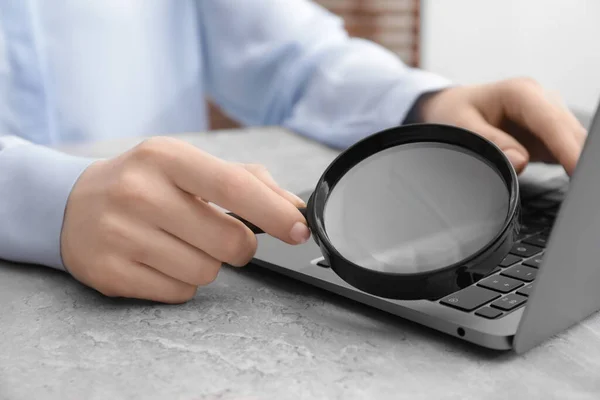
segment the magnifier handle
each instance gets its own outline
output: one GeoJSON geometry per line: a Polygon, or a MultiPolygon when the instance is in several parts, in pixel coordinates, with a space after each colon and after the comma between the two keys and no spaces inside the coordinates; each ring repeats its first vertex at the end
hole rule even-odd
{"type": "MultiPolygon", "coordinates": [[[[231,212],[229,212],[226,214],[240,221],[245,225],[255,234],[261,234],[265,232],[260,228],[236,214],[231,212]]],[[[301,208],[298,208],[298,209],[302,215],[306,218],[306,212],[307,212],[305,207],[301,208]]]]}

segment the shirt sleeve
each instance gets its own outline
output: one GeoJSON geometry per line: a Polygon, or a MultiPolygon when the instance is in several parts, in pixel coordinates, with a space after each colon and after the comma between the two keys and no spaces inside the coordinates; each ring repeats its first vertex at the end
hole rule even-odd
{"type": "Polygon", "coordinates": [[[341,19],[313,2],[306,0],[261,0],[251,1],[223,0],[200,2],[201,26],[203,30],[207,90],[213,101],[235,119],[246,125],[280,125],[335,147],[345,147],[366,136],[401,123],[415,102],[422,94],[441,90],[452,84],[446,79],[427,71],[408,67],[395,54],[372,42],[348,36],[341,19]]]}
{"type": "Polygon", "coordinates": [[[64,270],[60,249],[60,238],[65,208],[71,189],[80,175],[94,160],[67,155],[43,146],[34,145],[17,137],[11,136],[0,136],[0,259],[42,265],[64,270]]]}

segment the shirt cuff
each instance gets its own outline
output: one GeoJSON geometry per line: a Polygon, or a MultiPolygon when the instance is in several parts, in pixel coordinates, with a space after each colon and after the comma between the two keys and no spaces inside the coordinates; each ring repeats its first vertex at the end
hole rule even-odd
{"type": "Polygon", "coordinates": [[[428,71],[417,69],[411,69],[410,75],[410,79],[403,80],[401,85],[390,93],[391,99],[387,99],[385,112],[396,116],[398,121],[403,124],[421,122],[419,115],[419,108],[420,100],[426,96],[449,88],[455,86],[451,81],[443,77],[428,71]],[[400,110],[393,105],[401,104],[407,106],[400,110]]]}
{"type": "Polygon", "coordinates": [[[346,141],[345,145],[351,145],[367,136],[380,131],[400,125],[418,122],[410,119],[415,115],[418,115],[419,100],[429,93],[437,92],[448,88],[454,86],[451,81],[443,77],[430,72],[418,69],[411,69],[403,79],[393,88],[378,102],[377,110],[377,116],[374,121],[374,126],[369,129],[362,129],[357,138],[352,135],[345,137],[346,141]]]}
{"type": "Polygon", "coordinates": [[[68,198],[75,183],[83,171],[96,160],[71,156],[42,146],[24,144],[7,147],[0,151],[0,258],[12,261],[44,265],[57,269],[66,271],[61,255],[60,240],[65,210],[68,198]]]}

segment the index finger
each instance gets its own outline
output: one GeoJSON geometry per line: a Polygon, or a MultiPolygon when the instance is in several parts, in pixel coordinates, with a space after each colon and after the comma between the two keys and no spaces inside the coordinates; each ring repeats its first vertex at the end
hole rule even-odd
{"type": "Polygon", "coordinates": [[[169,162],[164,163],[163,169],[169,178],[177,187],[186,192],[213,203],[238,215],[259,227],[265,232],[287,243],[296,244],[306,241],[310,234],[303,216],[297,208],[285,198],[275,192],[242,166],[227,162],[211,155],[187,143],[181,142],[176,145],[176,157],[169,157],[169,162]]]}
{"type": "Polygon", "coordinates": [[[573,174],[586,138],[585,129],[577,120],[569,110],[555,102],[551,101],[542,88],[537,84],[528,80],[505,82],[505,95],[500,97],[504,100],[503,106],[508,117],[528,130],[534,135],[538,137],[556,159],[565,169],[568,174],[573,174]]]}

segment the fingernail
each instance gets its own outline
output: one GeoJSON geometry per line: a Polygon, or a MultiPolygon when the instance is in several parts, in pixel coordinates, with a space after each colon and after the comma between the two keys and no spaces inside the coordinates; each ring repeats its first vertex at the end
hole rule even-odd
{"type": "Polygon", "coordinates": [[[296,222],[293,226],[290,232],[290,238],[295,242],[299,244],[303,244],[303,243],[307,242],[310,237],[310,231],[307,226],[300,222],[296,222]]]}
{"type": "Polygon", "coordinates": [[[523,155],[519,152],[513,149],[509,149],[505,151],[505,154],[510,161],[513,165],[514,166],[519,168],[524,166],[526,159],[524,155],[523,155]]]}
{"type": "Polygon", "coordinates": [[[299,205],[306,206],[306,205],[305,201],[300,198],[300,197],[293,193],[289,191],[287,191],[292,197],[296,199],[299,204],[299,205]]]}

